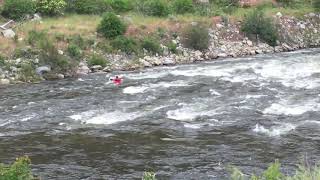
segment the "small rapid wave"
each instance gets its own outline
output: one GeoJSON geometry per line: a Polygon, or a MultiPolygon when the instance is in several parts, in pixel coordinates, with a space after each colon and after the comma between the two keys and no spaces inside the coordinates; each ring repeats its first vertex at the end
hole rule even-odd
{"type": "Polygon", "coordinates": [[[269,127],[271,128],[266,128],[263,126],[259,124],[256,124],[255,128],[252,130],[257,133],[266,134],[266,135],[271,137],[284,135],[293,130],[297,127],[297,126],[293,124],[285,123],[286,124],[281,124],[277,126],[269,127]]]}

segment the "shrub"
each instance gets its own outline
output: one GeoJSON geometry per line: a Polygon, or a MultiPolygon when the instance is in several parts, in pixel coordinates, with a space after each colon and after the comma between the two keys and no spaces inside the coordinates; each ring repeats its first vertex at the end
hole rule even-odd
{"type": "Polygon", "coordinates": [[[252,35],[256,36],[256,39],[260,39],[272,46],[275,46],[278,38],[278,36],[276,28],[272,21],[272,19],[265,17],[264,13],[260,10],[256,10],[247,16],[246,16],[242,25],[242,26],[241,30],[247,34],[248,36],[252,35]]]}
{"type": "Polygon", "coordinates": [[[79,48],[83,49],[86,48],[87,44],[85,40],[79,35],[73,35],[69,37],[68,36],[67,41],[71,44],[77,45],[79,48]]]}
{"type": "Polygon", "coordinates": [[[0,67],[1,67],[5,66],[6,62],[5,64],[5,59],[0,53],[0,67]]]}
{"type": "Polygon", "coordinates": [[[137,42],[133,39],[129,37],[121,36],[119,36],[111,42],[111,46],[116,49],[120,50],[128,54],[134,53],[138,53],[138,46],[137,42]]]}
{"type": "Polygon", "coordinates": [[[142,10],[144,14],[152,16],[159,16],[159,17],[163,16],[167,16],[169,13],[169,7],[167,2],[163,0],[148,0],[143,3],[143,7],[142,10]]]}
{"type": "Polygon", "coordinates": [[[183,37],[182,41],[185,46],[196,50],[204,50],[208,48],[209,44],[209,35],[208,28],[205,27],[201,25],[197,25],[197,26],[190,25],[185,29],[183,33],[183,37]]]}
{"type": "Polygon", "coordinates": [[[144,172],[142,179],[143,180],[156,180],[156,174],[153,172],[144,172]]]}
{"type": "Polygon", "coordinates": [[[110,0],[110,2],[112,9],[118,12],[125,12],[133,9],[133,7],[132,0],[110,0]]]}
{"type": "Polygon", "coordinates": [[[161,54],[162,52],[162,47],[161,49],[159,41],[153,38],[149,37],[148,37],[144,39],[143,40],[141,44],[142,48],[143,48],[149,52],[151,52],[153,54],[158,54],[156,53],[161,54]]]}
{"type": "Polygon", "coordinates": [[[68,53],[71,57],[78,58],[81,56],[81,51],[80,47],[74,44],[69,44],[67,50],[68,53]]]}
{"type": "MultiPolygon", "coordinates": [[[[75,4],[73,5],[68,5],[68,10],[72,10],[73,7],[74,9],[74,11],[80,14],[99,14],[103,13],[109,9],[110,9],[110,6],[107,1],[103,0],[75,0],[73,3],[75,4]]],[[[67,3],[69,4],[73,2],[71,2],[67,3]]]]}
{"type": "Polygon", "coordinates": [[[314,0],[313,3],[314,9],[315,7],[316,12],[320,12],[320,0],[314,0]]]}
{"type": "Polygon", "coordinates": [[[36,5],[35,1],[31,0],[5,0],[4,2],[2,14],[3,14],[3,16],[16,20],[20,20],[24,18],[24,16],[34,14],[36,11],[36,5]]]}
{"type": "Polygon", "coordinates": [[[66,5],[66,2],[63,0],[38,0],[37,7],[37,11],[43,14],[50,15],[56,15],[61,14],[64,9],[66,5]]]}
{"type": "Polygon", "coordinates": [[[193,6],[193,1],[191,0],[176,0],[174,1],[173,2],[173,8],[176,13],[181,14],[188,13],[192,12],[194,7],[193,6]]]}
{"type": "Polygon", "coordinates": [[[23,63],[19,72],[19,80],[25,82],[34,82],[40,80],[40,77],[36,74],[35,69],[31,64],[27,63],[24,64],[23,63]]]}
{"type": "Polygon", "coordinates": [[[167,44],[167,46],[170,52],[175,53],[177,53],[177,44],[176,44],[172,42],[171,42],[167,44]]]}
{"type": "Polygon", "coordinates": [[[26,155],[25,157],[21,157],[16,159],[16,160],[13,164],[9,166],[1,164],[0,165],[0,169],[1,179],[8,180],[13,180],[22,179],[29,180],[34,179],[33,175],[32,174],[30,166],[31,162],[29,158],[26,155]]]}
{"type": "Polygon", "coordinates": [[[88,61],[88,64],[89,66],[100,65],[103,67],[105,67],[107,65],[107,61],[101,56],[95,54],[93,55],[92,55],[88,61]]]}
{"type": "Polygon", "coordinates": [[[122,35],[125,33],[126,29],[126,25],[113,13],[107,13],[103,15],[103,19],[102,20],[98,26],[98,29],[97,29],[99,33],[103,34],[104,37],[109,38],[114,38],[117,36],[122,35]]]}
{"type": "Polygon", "coordinates": [[[28,36],[27,41],[29,44],[34,46],[38,44],[39,42],[44,40],[47,39],[47,35],[44,31],[40,31],[32,30],[28,32],[28,36]]]}

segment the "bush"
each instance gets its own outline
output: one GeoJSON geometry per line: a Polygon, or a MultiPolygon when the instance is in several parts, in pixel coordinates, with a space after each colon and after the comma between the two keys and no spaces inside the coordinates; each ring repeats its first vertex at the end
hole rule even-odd
{"type": "Polygon", "coordinates": [[[209,44],[209,35],[208,28],[205,27],[200,25],[195,26],[191,25],[185,29],[183,33],[183,37],[182,41],[184,45],[188,48],[191,48],[197,50],[204,50],[208,48],[209,44]]]}
{"type": "Polygon", "coordinates": [[[173,2],[173,8],[176,13],[181,14],[188,13],[192,12],[194,7],[193,6],[193,1],[191,0],[176,0],[174,1],[173,2]]]}
{"type": "Polygon", "coordinates": [[[172,42],[171,42],[167,44],[167,46],[170,52],[175,53],[177,53],[177,44],[176,44],[172,42]]]}
{"type": "Polygon", "coordinates": [[[93,55],[92,55],[88,61],[88,65],[90,66],[99,65],[103,67],[105,67],[107,65],[107,61],[101,56],[95,54],[93,55]]]}
{"type": "Polygon", "coordinates": [[[320,12],[320,0],[314,0],[313,3],[314,9],[315,7],[316,12],[320,12]]]}
{"type": "Polygon", "coordinates": [[[20,179],[29,180],[35,179],[34,178],[32,174],[30,166],[31,162],[29,158],[26,155],[25,157],[17,158],[15,162],[11,165],[9,166],[1,164],[0,165],[0,169],[1,179],[8,180],[16,180],[20,179]]]}
{"type": "Polygon", "coordinates": [[[275,46],[278,38],[278,36],[276,28],[272,21],[272,19],[265,17],[264,12],[260,10],[256,10],[247,16],[246,16],[242,25],[242,26],[241,30],[247,34],[248,36],[253,35],[255,36],[257,40],[260,39],[272,46],[275,46]]]}
{"type": "Polygon", "coordinates": [[[26,15],[31,15],[35,13],[36,11],[36,5],[35,1],[31,0],[5,0],[4,2],[2,14],[4,16],[15,20],[19,20],[23,19],[26,15]]]}
{"type": "Polygon", "coordinates": [[[74,7],[74,11],[80,14],[100,14],[106,12],[109,8],[110,10],[110,6],[108,2],[104,0],[74,0],[74,2],[72,2],[69,0],[68,10],[71,11],[72,11],[74,7]],[[74,3],[74,5],[73,5],[69,3],[74,3]]]}
{"type": "Polygon", "coordinates": [[[112,9],[118,12],[125,12],[133,9],[133,7],[132,0],[110,0],[110,2],[112,9]]]}
{"type": "Polygon", "coordinates": [[[133,39],[129,37],[121,36],[119,36],[111,42],[111,46],[116,49],[119,50],[128,54],[134,53],[138,53],[138,46],[137,42],[133,39]]]}
{"type": "Polygon", "coordinates": [[[109,38],[114,38],[125,33],[126,29],[126,25],[113,13],[107,13],[103,15],[103,19],[102,20],[98,26],[98,29],[97,29],[99,33],[103,34],[104,37],[109,38]]]}
{"type": "Polygon", "coordinates": [[[156,174],[152,172],[144,172],[142,179],[143,180],[156,180],[156,174]]]}
{"type": "Polygon", "coordinates": [[[153,38],[149,37],[148,37],[144,39],[143,40],[141,44],[142,48],[143,48],[149,52],[153,54],[162,54],[162,48],[160,46],[160,42],[157,40],[153,38]]]}
{"type": "Polygon", "coordinates": [[[85,40],[79,35],[73,35],[69,37],[68,36],[67,40],[69,44],[73,44],[77,46],[82,49],[85,49],[87,46],[87,44],[85,40]]]}
{"type": "Polygon", "coordinates": [[[66,5],[66,2],[63,0],[38,0],[37,7],[37,11],[43,14],[48,15],[57,15],[62,13],[66,5]]]}
{"type": "Polygon", "coordinates": [[[44,31],[40,31],[32,30],[28,32],[28,36],[27,40],[28,44],[35,46],[38,45],[39,42],[44,40],[47,39],[47,35],[44,31]]]}
{"type": "Polygon", "coordinates": [[[19,80],[25,82],[35,82],[41,79],[40,78],[37,74],[36,75],[35,69],[31,64],[27,63],[24,64],[23,63],[19,72],[19,80]]]}
{"type": "Polygon", "coordinates": [[[148,0],[143,3],[143,7],[142,10],[144,14],[152,16],[159,16],[159,17],[163,16],[167,16],[169,13],[169,7],[167,2],[163,0],[148,0]]]}
{"type": "Polygon", "coordinates": [[[69,44],[67,49],[68,53],[71,57],[78,58],[80,58],[81,54],[81,50],[80,47],[74,44],[69,44]]]}

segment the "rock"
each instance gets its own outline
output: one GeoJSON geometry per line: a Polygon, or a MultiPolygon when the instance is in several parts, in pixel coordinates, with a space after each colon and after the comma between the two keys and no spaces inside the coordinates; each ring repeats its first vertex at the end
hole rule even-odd
{"type": "Polygon", "coordinates": [[[144,67],[152,67],[152,64],[145,60],[140,58],[139,61],[144,67]]]}
{"type": "Polygon", "coordinates": [[[224,27],[224,25],[220,24],[216,24],[216,27],[220,29],[224,27]]]}
{"type": "Polygon", "coordinates": [[[62,74],[57,74],[57,79],[64,79],[66,77],[62,74]]]}
{"type": "Polygon", "coordinates": [[[277,12],[279,13],[276,13],[276,16],[280,18],[283,16],[281,12],[277,12]]]}
{"type": "Polygon", "coordinates": [[[197,26],[198,24],[198,22],[191,22],[192,27],[193,26],[197,26]]]}
{"type": "Polygon", "coordinates": [[[0,85],[9,85],[10,84],[10,80],[6,79],[0,79],[0,85]]]}
{"type": "Polygon", "coordinates": [[[95,65],[89,68],[94,72],[97,72],[103,69],[104,68],[100,65],[95,65]]]}
{"type": "Polygon", "coordinates": [[[253,46],[253,42],[249,40],[246,41],[247,45],[252,46],[253,46]]]}
{"type": "Polygon", "coordinates": [[[1,32],[4,37],[7,38],[14,38],[15,36],[15,32],[11,29],[7,29],[5,30],[4,30],[1,32]]]}
{"type": "Polygon", "coordinates": [[[49,73],[51,70],[52,69],[48,66],[43,66],[36,68],[36,73],[40,75],[43,75],[45,73],[49,73]]]}
{"type": "Polygon", "coordinates": [[[256,51],[254,50],[252,50],[248,53],[251,55],[256,55],[256,51]]]}
{"type": "Polygon", "coordinates": [[[65,53],[61,50],[58,50],[58,54],[63,55],[65,53]]]}
{"type": "Polygon", "coordinates": [[[175,63],[176,62],[172,59],[174,58],[164,58],[163,63],[163,65],[174,65],[175,63]]]}
{"type": "Polygon", "coordinates": [[[88,64],[86,64],[82,62],[80,62],[77,72],[77,74],[81,75],[85,75],[91,72],[91,71],[87,65],[88,64]]]}
{"type": "Polygon", "coordinates": [[[112,71],[112,67],[110,66],[108,66],[104,68],[103,71],[106,72],[111,72],[112,71]]]}
{"type": "Polygon", "coordinates": [[[311,17],[315,17],[317,15],[314,13],[309,13],[308,16],[311,17]]]}
{"type": "Polygon", "coordinates": [[[257,54],[263,54],[263,51],[260,49],[259,49],[254,52],[257,54]]]}
{"type": "Polygon", "coordinates": [[[218,57],[223,58],[227,57],[228,55],[225,53],[220,53],[219,52],[218,57]]]}
{"type": "Polygon", "coordinates": [[[40,14],[37,13],[33,15],[33,17],[32,21],[41,21],[42,18],[41,18],[40,14]]]}
{"type": "Polygon", "coordinates": [[[203,60],[202,55],[203,57],[203,53],[201,51],[197,50],[198,51],[195,51],[194,55],[196,60],[203,60]]]}
{"type": "Polygon", "coordinates": [[[301,24],[298,26],[302,29],[305,29],[306,28],[305,24],[301,24]]]}

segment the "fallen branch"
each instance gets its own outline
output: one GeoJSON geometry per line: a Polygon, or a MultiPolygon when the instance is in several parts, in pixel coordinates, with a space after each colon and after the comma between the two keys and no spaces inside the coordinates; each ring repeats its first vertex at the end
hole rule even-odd
{"type": "Polygon", "coordinates": [[[0,26],[1,29],[6,30],[8,28],[4,27],[11,23],[15,21],[11,20],[10,21],[0,26]]]}

